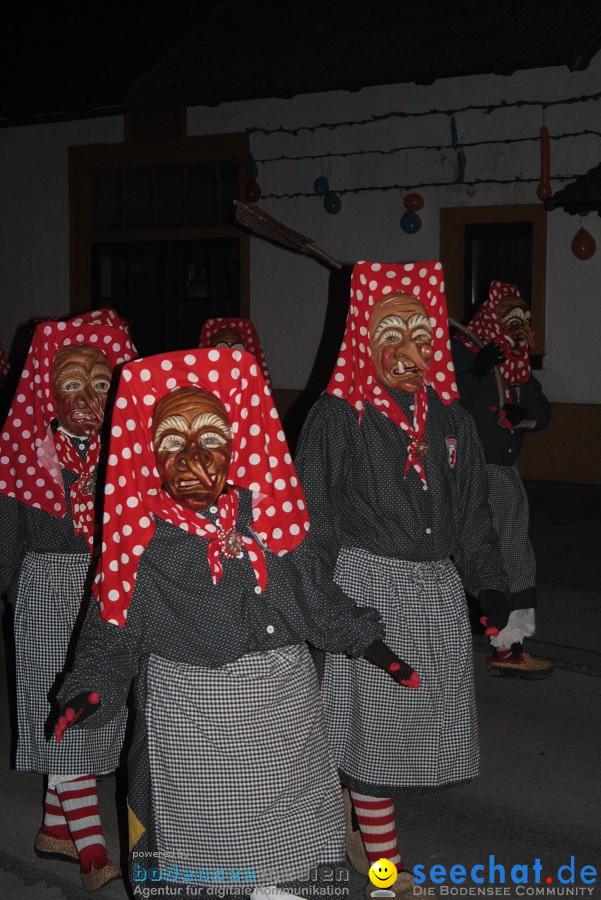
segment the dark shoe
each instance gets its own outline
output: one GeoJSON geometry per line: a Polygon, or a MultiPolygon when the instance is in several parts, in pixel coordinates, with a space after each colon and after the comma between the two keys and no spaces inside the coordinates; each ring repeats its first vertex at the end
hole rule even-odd
{"type": "Polygon", "coordinates": [[[497,657],[496,652],[487,657],[487,673],[493,676],[521,678],[532,680],[544,679],[552,674],[554,670],[553,664],[547,660],[536,659],[529,654],[521,650],[520,645],[513,645],[511,655],[503,659],[497,657]]]}
{"type": "Polygon", "coordinates": [[[37,834],[34,846],[34,852],[39,858],[48,859],[54,859],[63,861],[79,863],[79,857],[75,845],[71,839],[64,840],[45,834],[41,829],[37,834]]]}
{"type": "Polygon", "coordinates": [[[106,864],[100,868],[96,869],[93,864],[89,873],[81,873],[81,879],[83,887],[86,892],[93,892],[97,891],[113,880],[121,877],[121,870],[108,859],[106,864]]]}
{"type": "Polygon", "coordinates": [[[360,874],[367,875],[369,871],[370,865],[369,861],[354,812],[352,801],[348,788],[343,788],[343,796],[345,808],[346,832],[346,853],[348,861],[354,870],[360,874]]]}

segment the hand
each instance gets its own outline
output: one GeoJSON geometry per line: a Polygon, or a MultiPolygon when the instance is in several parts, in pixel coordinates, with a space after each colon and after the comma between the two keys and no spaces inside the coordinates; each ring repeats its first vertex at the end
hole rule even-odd
{"type": "Polygon", "coordinates": [[[469,371],[477,380],[482,380],[485,376],[491,372],[494,367],[501,364],[505,359],[502,349],[497,345],[493,343],[488,343],[477,354],[473,363],[469,371]]]}
{"type": "Polygon", "coordinates": [[[507,625],[510,610],[508,601],[504,593],[500,591],[491,589],[481,590],[478,596],[478,601],[484,613],[480,620],[481,624],[485,627],[485,635],[496,637],[501,630],[507,625]]]}
{"type": "Polygon", "coordinates": [[[514,427],[526,418],[527,418],[528,414],[527,410],[523,407],[517,404],[507,403],[502,407],[502,411],[504,414],[504,418],[507,419],[511,426],[514,427]]]}
{"type": "Polygon", "coordinates": [[[62,710],[54,727],[54,732],[56,743],[60,743],[66,730],[73,725],[81,721],[98,710],[101,704],[100,694],[94,691],[90,692],[85,691],[68,701],[66,708],[62,710]]]}
{"type": "Polygon", "coordinates": [[[385,642],[381,640],[375,640],[364,652],[364,657],[367,661],[386,672],[387,672],[394,681],[407,687],[417,689],[420,685],[420,676],[405,662],[395,655],[385,642]]]}

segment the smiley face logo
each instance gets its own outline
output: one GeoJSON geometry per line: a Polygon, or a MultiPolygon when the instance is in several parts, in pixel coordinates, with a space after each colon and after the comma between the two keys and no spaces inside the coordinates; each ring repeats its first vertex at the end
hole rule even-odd
{"type": "Polygon", "coordinates": [[[381,858],[371,865],[368,874],[370,882],[378,888],[386,888],[391,886],[397,880],[397,869],[395,865],[385,858],[381,858]]]}

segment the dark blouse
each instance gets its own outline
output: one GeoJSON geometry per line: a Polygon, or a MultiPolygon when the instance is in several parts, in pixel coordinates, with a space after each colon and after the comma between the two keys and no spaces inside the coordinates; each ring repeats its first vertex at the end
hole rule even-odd
{"type": "MultiPolygon", "coordinates": [[[[498,398],[492,373],[487,375],[480,381],[469,372],[475,360],[475,354],[459,341],[452,341],[454,363],[456,371],[461,403],[473,417],[484,451],[486,462],[506,466],[515,464],[522,448],[524,433],[523,429],[510,430],[499,425],[497,419],[498,398]]],[[[551,408],[536,377],[532,376],[529,380],[520,386],[507,385],[512,402],[526,408],[527,418],[535,420],[534,432],[546,428],[551,418],[551,408]]]]}
{"type": "MultiPolygon", "coordinates": [[[[66,497],[66,513],[61,519],[42,510],[28,506],[15,498],[0,495],[0,543],[2,550],[0,557],[0,595],[8,592],[9,599],[13,601],[19,573],[26,552],[51,553],[89,553],[85,535],[74,533],[73,522],[70,503],[70,489],[77,476],[66,469],[61,469],[66,497]]],[[[87,451],[87,441],[72,439],[73,445],[83,459],[87,451]]]]}
{"type": "MultiPolygon", "coordinates": [[[[472,419],[458,402],[446,407],[429,387],[426,435],[429,450],[424,460],[427,487],[413,468],[404,476],[409,436],[368,402],[361,424],[356,411],[344,400],[324,393],[310,410],[300,437],[295,463],[306,494],[311,522],[309,541],[312,552],[319,554],[332,572],[340,548],[361,548],[375,555],[417,562],[454,558],[467,591],[475,596],[484,588],[507,590],[497,538],[491,524],[488,502],[488,486],[482,448],[472,419]]],[[[412,422],[413,394],[390,392],[412,422]]]]}
{"type": "MultiPolygon", "coordinates": [[[[280,557],[266,550],[268,584],[261,592],[246,553],[241,560],[222,556],[223,577],[213,585],[207,557],[208,541],[155,517],[156,531],[141,557],[136,583],[125,627],[117,627],[100,618],[97,604],[92,602],[78,642],[75,666],[60,693],[63,702],[85,690],[97,689],[103,698],[102,715],[91,716],[90,727],[97,727],[123,703],[138,660],[151,654],[190,665],[217,667],[252,653],[307,641],[319,648],[359,656],[372,641],[384,635],[378,610],[357,607],[330,579],[318,559],[306,551],[306,540],[292,552],[280,557]]],[[[241,534],[251,534],[251,501],[249,492],[241,490],[237,529],[241,534]]],[[[205,515],[213,520],[217,517],[205,510],[205,515]]]]}

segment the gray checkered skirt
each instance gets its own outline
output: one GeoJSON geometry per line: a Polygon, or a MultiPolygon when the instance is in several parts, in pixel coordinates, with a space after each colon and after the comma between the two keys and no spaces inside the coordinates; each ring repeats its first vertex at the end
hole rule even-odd
{"type": "Polygon", "coordinates": [[[255,869],[258,884],[279,884],[305,876],[309,868],[318,863],[339,863],[344,857],[344,819],[338,775],[327,743],[317,679],[311,656],[305,644],[250,654],[218,668],[195,667],[151,656],[146,670],[147,696],[145,711],[149,753],[152,818],[160,866],[178,861],[196,869],[255,869]]]}
{"type": "Polygon", "coordinates": [[[489,484],[489,503],[491,510],[493,526],[498,536],[504,568],[508,577],[511,594],[535,587],[536,563],[533,549],[528,535],[529,521],[529,507],[527,495],[519,472],[516,466],[501,466],[493,464],[486,464],[489,484]]]}
{"type": "Polygon", "coordinates": [[[58,708],[54,696],[60,684],[68,653],[72,651],[73,633],[81,607],[85,581],[90,565],[90,554],[65,554],[28,552],[25,557],[20,573],[15,604],[14,621],[18,731],[16,766],[18,770],[67,775],[97,774],[117,767],[124,737],[127,715],[126,711],[98,730],[76,729],[67,731],[58,747],[52,736],[52,727],[58,708]]]}
{"type": "Polygon", "coordinates": [[[341,655],[326,655],[322,689],[328,735],[343,782],[373,796],[404,796],[467,782],[478,774],[479,756],[472,662],[472,641],[464,591],[458,573],[450,560],[418,563],[376,556],[356,547],[340,551],[334,579],[358,605],[378,607],[386,627],[385,640],[397,655],[409,663],[421,677],[421,687],[416,690],[397,685],[388,675],[362,659],[353,660],[341,655]]]}

